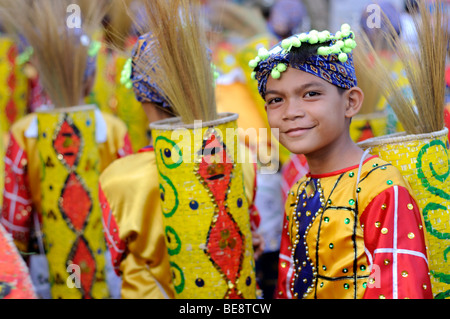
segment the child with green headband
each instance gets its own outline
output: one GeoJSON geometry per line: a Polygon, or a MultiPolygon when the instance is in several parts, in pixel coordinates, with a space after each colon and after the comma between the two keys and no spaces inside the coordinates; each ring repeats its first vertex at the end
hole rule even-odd
{"type": "Polygon", "coordinates": [[[310,171],[290,189],[285,207],[288,226],[285,233],[290,238],[291,268],[287,262],[280,263],[279,281],[286,281],[286,288],[279,290],[278,298],[324,298],[328,299],[361,298],[432,298],[422,216],[411,189],[398,170],[389,163],[360,149],[350,138],[349,128],[352,117],[360,110],[364,97],[362,90],[357,87],[352,51],[356,47],[355,36],[349,25],[344,24],[337,33],[312,31],[292,36],[270,50],[260,49],[258,56],[249,63],[254,69],[253,76],[258,82],[259,92],[264,100],[269,123],[283,145],[294,154],[305,154],[310,171]]]}

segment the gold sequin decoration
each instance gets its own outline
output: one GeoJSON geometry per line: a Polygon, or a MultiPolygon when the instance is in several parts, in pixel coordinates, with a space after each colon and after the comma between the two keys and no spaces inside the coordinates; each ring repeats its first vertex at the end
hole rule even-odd
{"type": "Polygon", "coordinates": [[[381,233],[383,234],[387,234],[388,233],[388,229],[386,228],[382,228],[381,233]]]}

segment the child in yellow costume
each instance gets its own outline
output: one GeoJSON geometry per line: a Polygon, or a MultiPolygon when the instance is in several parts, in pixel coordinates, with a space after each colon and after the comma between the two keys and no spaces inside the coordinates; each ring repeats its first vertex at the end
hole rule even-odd
{"type": "Polygon", "coordinates": [[[394,166],[374,156],[369,156],[352,141],[349,132],[350,119],[360,110],[364,97],[363,92],[357,87],[352,52],[355,47],[354,34],[345,23],[335,35],[327,31],[313,31],[292,36],[270,50],[261,50],[257,58],[250,62],[250,66],[255,68],[253,75],[258,81],[260,94],[266,102],[268,120],[273,129],[278,129],[280,142],[294,154],[304,154],[308,162],[309,172],[292,187],[285,206],[290,240],[290,247],[294,273],[288,287],[293,298],[319,299],[374,298],[432,298],[422,216],[410,186],[394,166]]]}
{"type": "MultiPolygon", "coordinates": [[[[122,298],[175,298],[175,293],[168,253],[166,246],[160,200],[164,200],[161,193],[153,145],[143,148],[139,153],[117,161],[105,170],[100,179],[100,193],[104,218],[105,234],[116,271],[122,276],[122,298]]],[[[136,97],[143,105],[150,123],[167,118],[173,117],[173,111],[152,82],[138,66],[137,61],[144,54],[148,54],[152,49],[152,38],[147,34],[140,37],[133,53],[133,70],[131,76],[136,97]]],[[[243,164],[246,194],[250,207],[250,215],[252,223],[252,230],[256,229],[259,223],[259,216],[253,204],[256,188],[256,168],[253,163],[243,164]]]]}
{"type": "Polygon", "coordinates": [[[19,250],[30,255],[35,253],[30,245],[30,235],[33,228],[42,229],[43,239],[41,254],[45,254],[47,260],[51,297],[66,299],[102,299],[110,296],[107,280],[106,247],[102,230],[101,213],[98,197],[98,176],[113,160],[133,153],[125,124],[113,116],[101,113],[94,105],[83,106],[84,97],[91,91],[96,69],[96,57],[95,44],[83,29],[71,29],[67,27],[65,19],[60,17],[60,13],[66,11],[68,3],[43,0],[38,3],[28,4],[13,2],[9,3],[10,16],[16,16],[18,11],[23,13],[29,21],[11,22],[26,39],[34,51],[33,63],[37,66],[45,90],[49,95],[53,105],[48,105],[46,110],[35,112],[16,122],[10,129],[10,139],[5,158],[5,186],[1,216],[1,222],[5,229],[11,233],[19,250]],[[82,66],[69,70],[65,83],[60,80],[64,69],[77,65],[82,66]],[[68,48],[66,52],[56,49],[60,47],[68,48]],[[50,60],[53,68],[47,67],[50,60]]]}

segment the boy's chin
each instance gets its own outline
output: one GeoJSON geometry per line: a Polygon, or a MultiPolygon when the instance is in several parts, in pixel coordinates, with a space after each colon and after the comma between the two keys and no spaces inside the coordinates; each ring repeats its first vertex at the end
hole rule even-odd
{"type": "Polygon", "coordinates": [[[303,148],[298,147],[294,146],[290,147],[290,146],[283,145],[287,150],[293,154],[298,155],[304,155],[305,153],[305,149],[303,148]]]}
{"type": "Polygon", "coordinates": [[[282,145],[290,152],[297,155],[305,154],[306,150],[304,146],[303,148],[298,142],[286,141],[280,140],[280,144],[282,145]]]}

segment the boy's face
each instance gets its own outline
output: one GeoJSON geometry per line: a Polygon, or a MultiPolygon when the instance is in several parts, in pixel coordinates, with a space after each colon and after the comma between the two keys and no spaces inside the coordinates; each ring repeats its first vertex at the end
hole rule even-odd
{"type": "Polygon", "coordinates": [[[272,129],[279,129],[279,142],[293,153],[307,155],[326,150],[338,140],[348,134],[350,119],[354,114],[348,111],[348,90],[341,94],[337,87],[318,77],[303,71],[295,69],[289,67],[287,71],[283,73],[280,79],[274,79],[269,76],[266,87],[265,105],[269,123],[272,129]]]}

